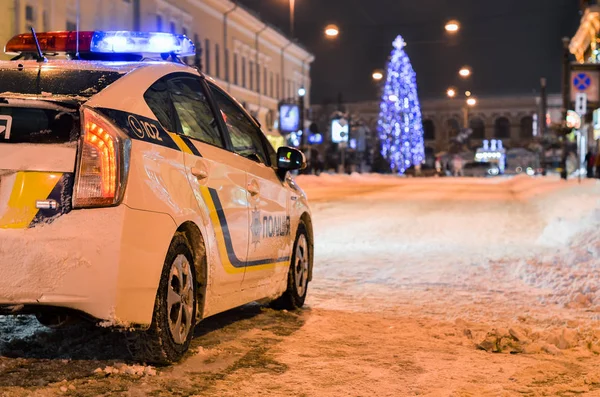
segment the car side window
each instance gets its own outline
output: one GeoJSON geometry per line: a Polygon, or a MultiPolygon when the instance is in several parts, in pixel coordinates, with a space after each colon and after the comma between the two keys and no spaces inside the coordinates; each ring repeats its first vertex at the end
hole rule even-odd
{"type": "Polygon", "coordinates": [[[171,99],[177,116],[176,121],[177,132],[208,144],[222,148],[225,146],[216,120],[205,94],[201,81],[199,79],[191,77],[176,77],[168,80],[168,87],[171,95],[171,99]]]}
{"type": "Polygon", "coordinates": [[[157,118],[161,125],[167,130],[172,132],[176,131],[174,111],[171,101],[167,84],[165,79],[161,79],[154,83],[144,94],[144,98],[147,104],[157,118]]]}
{"type": "Polygon", "coordinates": [[[251,160],[265,164],[269,164],[264,141],[261,136],[262,132],[257,127],[235,103],[216,87],[210,85],[213,96],[222,113],[230,137],[233,145],[233,151],[238,154],[251,160]]]}

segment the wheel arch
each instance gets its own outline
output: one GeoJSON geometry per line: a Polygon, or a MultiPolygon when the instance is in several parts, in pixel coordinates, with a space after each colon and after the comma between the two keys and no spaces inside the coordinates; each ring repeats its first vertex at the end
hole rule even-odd
{"type": "Polygon", "coordinates": [[[193,221],[186,221],[178,227],[177,232],[184,235],[191,247],[194,263],[194,267],[196,275],[197,305],[196,316],[197,320],[201,320],[206,300],[208,277],[208,268],[206,247],[204,237],[198,226],[193,221]]]}
{"type": "Polygon", "coordinates": [[[310,263],[308,281],[312,281],[313,272],[314,254],[314,236],[312,220],[310,215],[308,212],[304,212],[300,218],[300,222],[305,226],[308,237],[310,250],[309,249],[310,257],[310,263]]]}

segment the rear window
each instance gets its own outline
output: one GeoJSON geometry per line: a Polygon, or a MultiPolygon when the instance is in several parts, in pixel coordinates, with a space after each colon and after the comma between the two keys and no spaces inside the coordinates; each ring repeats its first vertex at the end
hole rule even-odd
{"type": "Polygon", "coordinates": [[[28,68],[23,70],[5,69],[0,69],[0,97],[5,93],[14,93],[32,95],[41,95],[47,93],[55,95],[78,96],[89,97],[96,94],[123,76],[123,74],[117,72],[88,70],[71,70],[49,69],[41,70],[28,68]]]}

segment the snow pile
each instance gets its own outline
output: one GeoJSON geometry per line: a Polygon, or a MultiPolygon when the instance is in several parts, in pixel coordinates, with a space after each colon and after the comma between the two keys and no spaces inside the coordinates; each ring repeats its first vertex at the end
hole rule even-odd
{"type": "Polygon", "coordinates": [[[128,365],[122,363],[112,366],[107,366],[103,369],[98,367],[94,372],[96,374],[104,375],[108,375],[115,374],[113,375],[121,374],[139,376],[157,376],[157,371],[152,366],[134,365],[128,365]]]}

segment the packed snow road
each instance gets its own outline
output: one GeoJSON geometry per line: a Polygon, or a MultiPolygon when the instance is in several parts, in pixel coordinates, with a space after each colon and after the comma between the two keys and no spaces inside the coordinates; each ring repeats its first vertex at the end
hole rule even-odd
{"type": "Polygon", "coordinates": [[[198,326],[191,355],[180,364],[167,368],[144,367],[130,363],[120,334],[83,327],[52,332],[37,325],[31,317],[0,318],[0,396],[107,395],[142,396],[192,395],[231,396],[415,396],[600,395],[600,202],[600,187],[595,181],[571,182],[543,178],[483,179],[406,179],[393,177],[324,175],[298,178],[312,202],[316,232],[315,273],[306,308],[298,313],[278,312],[253,304],[206,320],[198,326]]]}

